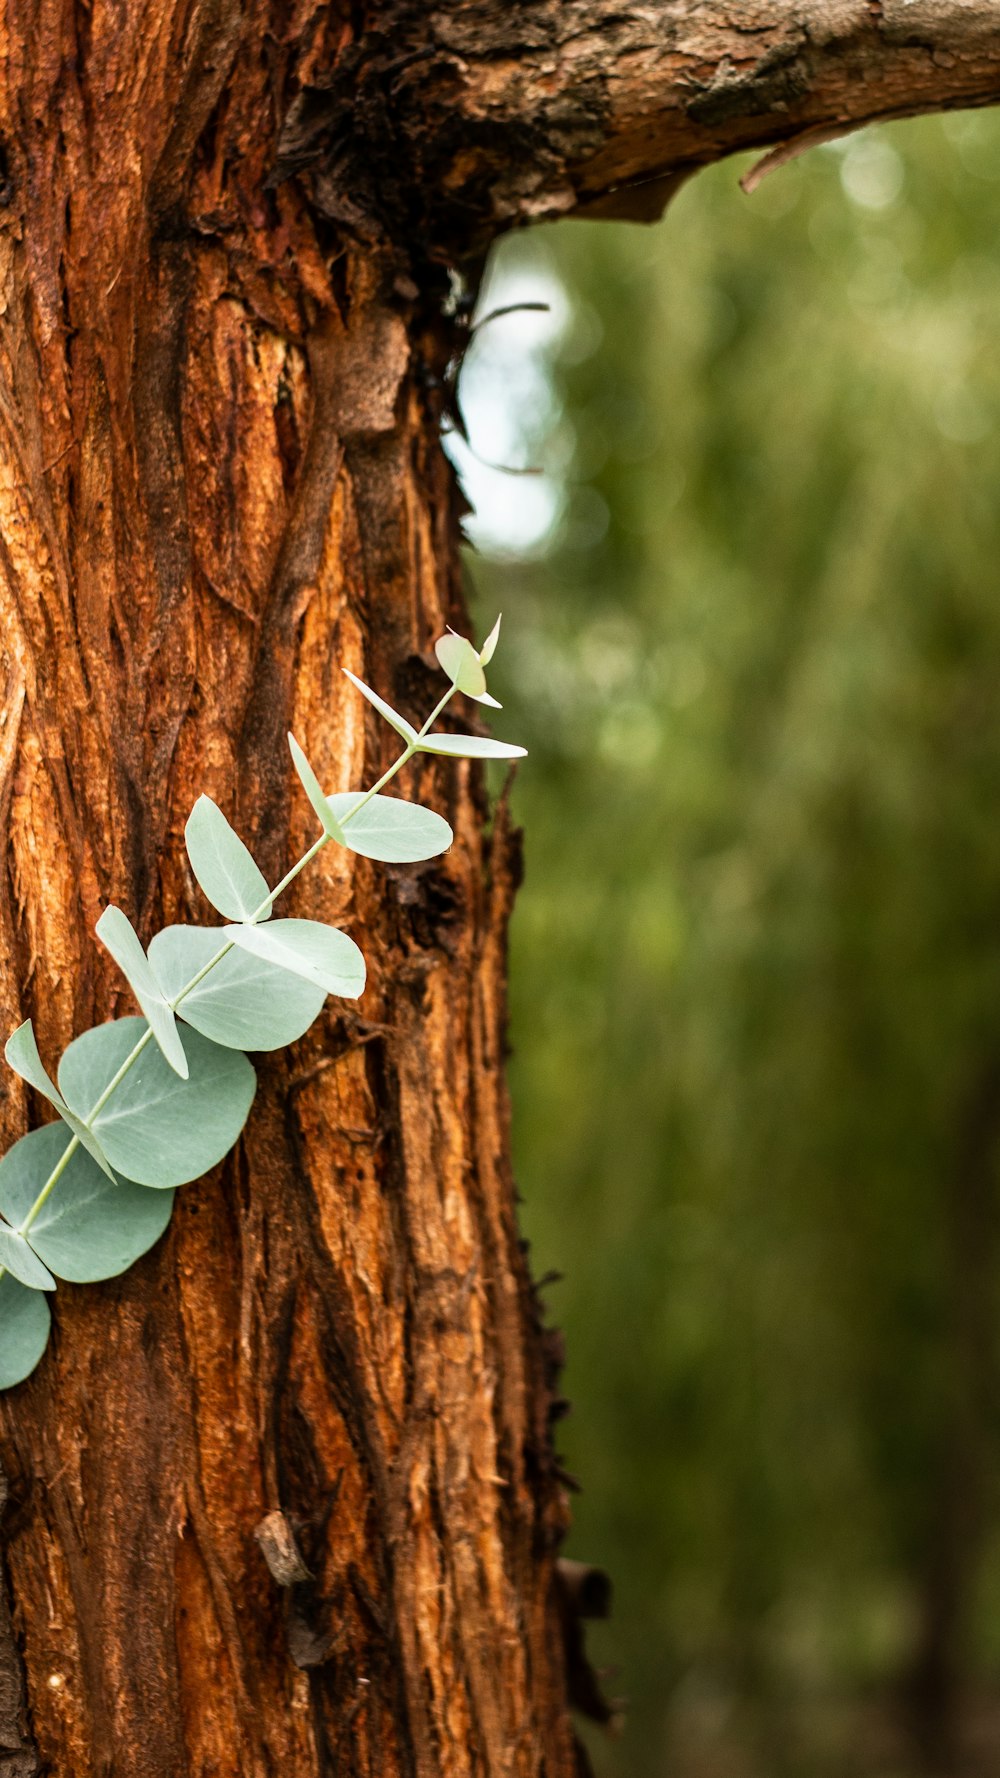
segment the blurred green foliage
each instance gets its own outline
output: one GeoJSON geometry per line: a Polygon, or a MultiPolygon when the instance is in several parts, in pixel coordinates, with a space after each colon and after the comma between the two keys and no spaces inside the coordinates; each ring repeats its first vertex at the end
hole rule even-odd
{"type": "MultiPolygon", "coordinates": [[[[471,560],[479,614],[507,613],[493,684],[507,707],[493,728],[530,746],[515,791],[528,868],[513,931],[513,1083],[517,1168],[536,1271],[562,1271],[546,1300],[567,1335],[570,1416],[557,1430],[568,1468],[582,1479],[570,1552],[609,1568],[616,1584],[615,1619],[589,1634],[596,1661],[619,1666],[606,1688],[631,1700],[625,1737],[587,1736],[597,1771],[618,1778],[739,1778],[959,1769],[955,1743],[983,1734],[1000,1769],[993,1699],[1000,1693],[1000,1276],[997,1176],[1000,1064],[1000,119],[973,113],[886,128],[804,156],[745,198],[732,162],[691,182],[656,229],[569,223],[505,242],[493,268],[492,299],[533,284],[564,290],[567,307],[519,420],[526,452],[547,466],[558,513],[550,534],[527,555],[494,547],[471,560]]],[[[468,388],[519,388],[500,321],[472,348],[468,388]]],[[[489,401],[471,400],[473,444],[490,458],[489,401]]]]}

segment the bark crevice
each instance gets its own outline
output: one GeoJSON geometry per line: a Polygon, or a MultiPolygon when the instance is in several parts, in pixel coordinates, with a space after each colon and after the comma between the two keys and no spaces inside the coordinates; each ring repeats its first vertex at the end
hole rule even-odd
{"type": "Polygon", "coordinates": [[[9,1486],[3,1467],[0,1462],[0,1778],[38,1778],[41,1769],[36,1748],[31,1736],[25,1697],[24,1671],[11,1613],[5,1544],[6,1538],[5,1520],[9,1498],[9,1486]]]}

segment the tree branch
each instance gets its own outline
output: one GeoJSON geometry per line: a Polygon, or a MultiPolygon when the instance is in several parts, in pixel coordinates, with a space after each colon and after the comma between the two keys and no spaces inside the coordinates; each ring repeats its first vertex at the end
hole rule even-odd
{"type": "Polygon", "coordinates": [[[429,10],[425,0],[385,0],[372,8],[374,27],[296,96],[282,131],[277,178],[307,170],[317,208],[343,225],[396,240],[440,260],[479,250],[497,233],[528,221],[568,214],[654,215],[690,173],[737,150],[838,135],[873,120],[1000,102],[1000,43],[995,0],[641,0],[465,0],[429,10]]]}

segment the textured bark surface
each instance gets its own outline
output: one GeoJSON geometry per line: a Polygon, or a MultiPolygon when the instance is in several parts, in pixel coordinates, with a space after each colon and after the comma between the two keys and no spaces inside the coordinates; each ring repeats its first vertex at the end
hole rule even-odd
{"type": "MultiPolygon", "coordinates": [[[[181,1194],[169,1237],[120,1283],[59,1293],[54,1344],[34,1380],[0,1404],[14,1502],[6,1557],[38,1761],[58,1774],[458,1773],[516,1771],[566,1768],[569,1742],[551,1578],[564,1507],[548,1454],[545,1361],[515,1224],[503,1082],[504,933],[519,857],[503,813],[487,835],[477,774],[448,765],[419,772],[419,793],[451,817],[458,841],[444,862],[393,871],[328,853],[297,886],[291,910],[344,922],[366,951],[371,983],[358,1012],[334,1001],[305,1041],[262,1066],[254,1118],[232,1164],[181,1194]],[[266,1567],[253,1529],[278,1509],[293,1524],[312,1579],[283,1590],[266,1567]]],[[[392,755],[391,741],[338,671],[348,664],[416,712],[438,696],[427,649],[448,618],[459,620],[454,503],[424,387],[448,354],[435,288],[421,299],[399,260],[320,237],[294,185],[265,194],[286,55],[276,20],[158,3],[126,13],[9,8],[7,175],[0,353],[2,516],[3,811],[9,851],[0,894],[0,1023],[30,1011],[51,1060],[74,1032],[128,1004],[91,935],[103,902],[115,898],[143,928],[208,914],[183,865],[182,823],[202,788],[236,816],[272,880],[312,834],[313,816],[291,787],[284,733],[292,723],[331,785],[367,783],[392,755]]],[[[6,1078],[5,1137],[15,1137],[40,1110],[6,1078]]]]}
{"type": "MultiPolygon", "coordinates": [[[[91,934],[104,902],[114,898],[143,930],[208,914],[184,866],[182,823],[202,789],[234,816],[272,879],[312,830],[290,780],[283,732],[292,723],[331,787],[366,783],[391,757],[387,735],[338,673],[347,664],[415,715],[436,696],[429,647],[446,620],[461,622],[455,495],[437,440],[437,408],[456,337],[444,316],[447,259],[473,257],[497,228],[667,178],[733,148],[861,117],[996,96],[1000,67],[987,6],[835,3],[781,7],[475,0],[447,7],[171,0],[115,8],[69,0],[5,0],[0,17],[0,788],[7,854],[0,885],[0,1025],[30,1013],[50,1063],[76,1031],[130,1007],[91,934]]],[[[225,1168],[181,1193],[171,1231],[155,1252],[114,1285],[58,1293],[54,1344],[31,1382],[0,1400],[0,1454],[11,1494],[0,1527],[0,1778],[344,1773],[566,1777],[575,1767],[554,1560],[567,1510],[548,1435],[554,1373],[517,1234],[503,1077],[505,937],[519,854],[503,807],[490,825],[477,769],[440,761],[407,785],[450,816],[457,845],[433,866],[389,870],[330,851],[296,886],[290,910],[343,922],[367,953],[371,983],[358,1012],[333,1003],[303,1042],[265,1064],[248,1133],[225,1168]]],[[[7,1142],[42,1110],[8,1075],[2,1109],[7,1142]]]]}

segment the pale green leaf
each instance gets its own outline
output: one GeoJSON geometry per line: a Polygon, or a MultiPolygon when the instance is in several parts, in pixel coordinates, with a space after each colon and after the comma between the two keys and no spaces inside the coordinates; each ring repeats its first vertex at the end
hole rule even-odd
{"type": "Polygon", "coordinates": [[[266,927],[241,926],[226,928],[226,934],[241,949],[280,967],[335,995],[351,998],[358,998],[365,987],[366,969],[364,958],[358,946],[343,932],[319,922],[295,919],[274,920],[266,927]]]}
{"type": "Polygon", "coordinates": [[[18,1075],[59,1109],[63,1108],[64,1102],[41,1061],[34,1035],[32,1022],[29,1018],[17,1028],[7,1041],[4,1052],[7,1063],[18,1075]]]}
{"type": "Polygon", "coordinates": [[[6,1042],[4,1054],[9,1066],[54,1105],[68,1126],[102,1169],[111,1177],[111,1169],[97,1137],[82,1120],[90,1110],[90,1106],[79,1116],[68,1106],[50,1078],[41,1061],[34,1035],[31,1019],[23,1022],[6,1042]]]}
{"type": "Polygon", "coordinates": [[[479,652],[480,662],[484,667],[489,664],[495,654],[501,627],[502,615],[500,613],[482,648],[479,652]]]}
{"type": "Polygon", "coordinates": [[[419,742],[420,751],[452,757],[480,759],[502,759],[509,760],[526,756],[527,750],[523,747],[486,737],[459,734],[431,733],[419,742]]]}
{"type": "Polygon", "coordinates": [[[98,921],[95,929],[98,937],[122,970],[137,996],[141,993],[145,997],[160,998],[159,989],[139,939],[126,915],[113,904],[106,908],[98,921]]]}
{"type": "Polygon", "coordinates": [[[8,1273],[0,1277],[0,1390],[11,1388],[29,1376],[43,1355],[48,1340],[51,1324],[50,1310],[44,1293],[26,1288],[8,1273]]]}
{"type": "MultiPolygon", "coordinates": [[[[0,1269],[10,1274],[26,1287],[35,1290],[47,1291],[56,1289],[55,1280],[24,1237],[14,1229],[0,1222],[0,1269]]],[[[66,1141],[72,1139],[66,1134],[66,1141]]],[[[98,1177],[105,1177],[98,1172],[98,1177]]]]}
{"type": "MultiPolygon", "coordinates": [[[[71,1156],[55,1187],[29,1230],[30,1246],[56,1277],[75,1283],[97,1282],[125,1271],[154,1244],[169,1223],[174,1194],[171,1190],[156,1191],[127,1180],[109,1180],[81,1149],[71,1156]]],[[[35,1130],[15,1143],[0,1162],[0,1211],[13,1224],[20,1224],[32,1208],[39,1191],[62,1158],[71,1136],[58,1122],[35,1130]]]]}
{"type": "Polygon", "coordinates": [[[329,799],[336,815],[342,824],[343,844],[363,856],[391,863],[419,862],[443,853],[453,841],[452,827],[439,814],[421,805],[382,795],[373,798],[348,821],[349,811],[359,803],[358,793],[336,793],[329,799]]]}
{"type": "Polygon", "coordinates": [[[416,741],[417,732],[413,726],[374,691],[351,671],[344,667],[343,672],[368,701],[399,734],[408,742],[416,741]]]}
{"type": "Polygon", "coordinates": [[[486,679],[479,656],[470,642],[450,630],[435,643],[435,652],[440,665],[457,689],[476,699],[486,692],[486,679]]]}
{"type": "Polygon", "coordinates": [[[289,733],[288,740],[293,762],[303,788],[326,833],[335,840],[344,843],[337,818],[307,758],[293,735],[289,733]]]}
{"type": "Polygon", "coordinates": [[[204,893],[213,906],[228,919],[267,918],[271,908],[268,885],[248,850],[212,799],[202,794],[196,802],[185,826],[185,842],[193,871],[204,893]]]}
{"type": "MultiPolygon", "coordinates": [[[[94,1129],[112,1166],[127,1179],[158,1188],[178,1186],[200,1176],[224,1157],[239,1136],[252,1104],[256,1085],[253,1067],[240,1052],[216,1045],[189,1026],[181,1032],[191,1078],[183,1081],[169,1066],[156,1046],[148,1044],[94,1119],[94,1129]]],[[[143,1019],[127,1018],[97,1026],[71,1042],[59,1066],[59,1085],[70,1109],[94,1106],[146,1028],[143,1019]]]]}
{"type": "MultiPolygon", "coordinates": [[[[298,1039],[314,1021],[326,999],[326,990],[238,947],[230,950],[178,1005],[178,1015],[214,1042],[236,1049],[265,1051],[281,1048],[298,1039]]],[[[172,999],[227,942],[223,930],[176,925],[165,928],[151,940],[149,960],[165,994],[172,999]]]]}
{"type": "Polygon", "coordinates": [[[126,915],[113,905],[105,909],[96,926],[97,935],[121,969],[153,1031],[154,1038],[169,1063],[183,1078],[187,1077],[187,1063],[172,1010],[166,1003],[140,942],[126,915]]]}

